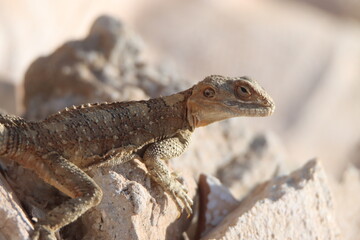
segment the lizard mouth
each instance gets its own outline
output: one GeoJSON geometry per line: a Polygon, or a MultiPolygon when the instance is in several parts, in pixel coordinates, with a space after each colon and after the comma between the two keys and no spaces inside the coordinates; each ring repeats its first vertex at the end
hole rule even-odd
{"type": "Polygon", "coordinates": [[[257,116],[264,117],[272,115],[274,111],[274,107],[259,107],[257,108],[242,108],[241,111],[245,114],[243,115],[250,116],[257,116]]]}
{"type": "Polygon", "coordinates": [[[275,109],[275,106],[273,102],[268,102],[264,104],[262,103],[245,103],[247,104],[236,102],[238,101],[226,101],[225,104],[233,113],[237,115],[239,114],[243,116],[251,116],[264,117],[272,115],[275,109]]]}

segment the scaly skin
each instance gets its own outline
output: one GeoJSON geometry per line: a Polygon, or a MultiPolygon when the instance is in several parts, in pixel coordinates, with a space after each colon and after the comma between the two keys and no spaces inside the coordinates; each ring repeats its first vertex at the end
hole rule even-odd
{"type": "Polygon", "coordinates": [[[55,239],[55,232],[64,226],[74,221],[89,209],[100,203],[102,196],[102,190],[85,172],[93,168],[123,163],[136,157],[141,159],[145,164],[152,179],[160,185],[172,198],[176,203],[181,213],[184,209],[190,216],[192,212],[192,200],[187,194],[187,190],[177,179],[164,162],[169,159],[181,155],[189,144],[190,137],[195,128],[207,125],[214,122],[234,117],[245,116],[268,116],[274,112],[274,103],[268,94],[254,81],[246,77],[230,78],[212,75],[185,91],[170,96],[142,101],[90,104],[70,108],[53,115],[40,122],[30,122],[18,117],[6,115],[0,115],[0,156],[9,158],[30,169],[45,181],[72,198],[52,210],[42,219],[37,223],[32,239],[55,239]]]}

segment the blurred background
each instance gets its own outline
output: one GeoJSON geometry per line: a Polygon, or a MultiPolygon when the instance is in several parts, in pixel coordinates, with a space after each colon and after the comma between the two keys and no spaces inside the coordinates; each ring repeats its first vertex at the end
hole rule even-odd
{"type": "Polygon", "coordinates": [[[31,63],[40,56],[50,54],[66,41],[85,38],[93,21],[101,14],[108,14],[121,20],[143,40],[143,57],[149,61],[164,66],[190,82],[187,87],[211,74],[220,74],[228,76],[238,76],[247,75],[257,80],[274,98],[277,109],[272,117],[264,119],[246,119],[242,120],[246,127],[274,132],[283,144],[289,160],[297,166],[312,158],[319,158],[328,172],[338,177],[349,162],[360,163],[360,133],[360,2],[355,0],[305,0],[301,1],[269,0],[227,0],[223,1],[207,0],[178,0],[174,1],[158,0],[131,0],[77,1],[15,0],[11,1],[1,0],[0,5],[0,107],[10,113],[23,114],[23,86],[24,74],[31,63]]]}

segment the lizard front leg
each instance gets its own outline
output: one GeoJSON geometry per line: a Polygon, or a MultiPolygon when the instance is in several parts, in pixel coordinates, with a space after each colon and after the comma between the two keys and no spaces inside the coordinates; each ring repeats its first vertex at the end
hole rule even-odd
{"type": "Polygon", "coordinates": [[[64,226],[74,221],[89,209],[92,207],[98,205],[102,198],[102,191],[92,178],[79,168],[55,152],[50,153],[42,156],[39,160],[39,166],[34,170],[43,180],[52,185],[64,193],[72,198],[51,210],[47,215],[36,224],[32,239],[51,240],[56,240],[54,233],[64,226]]]}
{"type": "Polygon", "coordinates": [[[171,172],[167,165],[164,161],[168,160],[174,157],[181,155],[184,151],[188,144],[190,135],[188,134],[184,134],[177,137],[170,138],[151,144],[146,150],[143,157],[143,160],[148,170],[150,175],[154,181],[158,183],[172,198],[175,202],[180,212],[185,209],[188,215],[192,215],[192,207],[193,203],[192,199],[188,196],[186,188],[179,182],[177,176],[171,172]]]}

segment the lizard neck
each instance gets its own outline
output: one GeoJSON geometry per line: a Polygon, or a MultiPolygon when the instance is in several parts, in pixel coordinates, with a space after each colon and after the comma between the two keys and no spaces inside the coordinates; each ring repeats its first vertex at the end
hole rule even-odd
{"type": "Polygon", "coordinates": [[[167,110],[164,112],[159,113],[159,115],[161,115],[165,117],[166,122],[164,122],[164,126],[169,125],[169,120],[174,116],[177,120],[183,122],[181,123],[182,127],[180,128],[178,123],[177,125],[179,129],[187,129],[193,131],[194,129],[194,125],[191,119],[188,115],[189,113],[187,106],[187,102],[192,93],[192,88],[189,89],[169,96],[168,96],[160,98],[166,106],[163,108],[167,110]],[[167,120],[166,118],[167,115],[167,120]]]}

